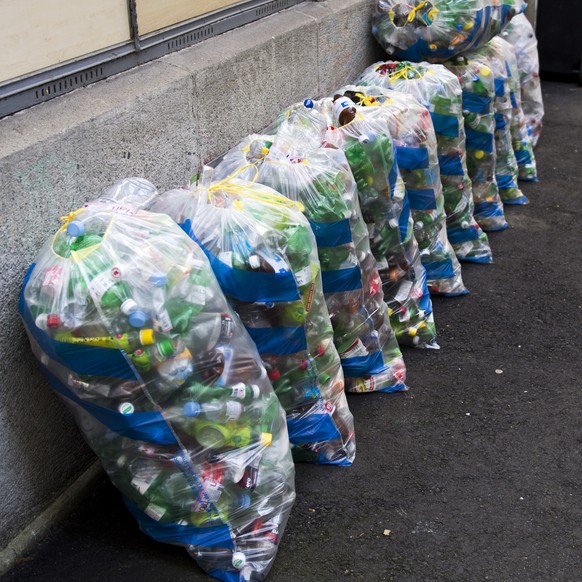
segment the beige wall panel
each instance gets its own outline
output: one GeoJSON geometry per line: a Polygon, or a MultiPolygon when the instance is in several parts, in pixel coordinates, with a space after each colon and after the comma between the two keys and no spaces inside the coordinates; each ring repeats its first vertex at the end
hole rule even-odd
{"type": "Polygon", "coordinates": [[[127,0],[0,0],[0,82],[22,76],[130,40],[130,33],[127,0]]]}
{"type": "Polygon", "coordinates": [[[137,8],[139,34],[142,35],[150,33],[201,15],[210,12],[240,3],[240,1],[226,0],[136,0],[137,8]]]}

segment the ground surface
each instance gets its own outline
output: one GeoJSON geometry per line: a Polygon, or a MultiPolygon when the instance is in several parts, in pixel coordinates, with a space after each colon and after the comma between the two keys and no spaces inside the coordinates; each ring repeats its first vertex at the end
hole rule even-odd
{"type": "MultiPolygon", "coordinates": [[[[537,153],[541,183],[524,185],[531,206],[507,209],[511,229],[491,236],[496,264],[489,266],[464,265],[464,279],[472,294],[463,298],[433,301],[442,349],[438,352],[405,351],[411,390],[405,394],[349,396],[349,403],[356,420],[358,454],[353,468],[297,466],[297,501],[268,581],[279,582],[355,580],[376,581],[573,581],[582,579],[582,360],[580,352],[582,338],[582,88],[560,83],[545,83],[546,125],[537,153]]],[[[165,582],[209,580],[182,549],[153,542],[141,534],[112,486],[104,481],[82,507],[4,577],[2,581],[165,582]]]]}

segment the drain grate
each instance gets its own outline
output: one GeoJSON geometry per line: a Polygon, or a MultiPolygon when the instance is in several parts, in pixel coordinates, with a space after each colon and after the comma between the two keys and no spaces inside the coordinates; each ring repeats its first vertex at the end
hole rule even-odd
{"type": "Polygon", "coordinates": [[[65,93],[71,91],[76,88],[82,87],[99,80],[104,77],[103,71],[103,67],[99,66],[74,74],[64,77],[56,81],[39,86],[35,91],[36,99],[42,101],[65,93]]]}
{"type": "Polygon", "coordinates": [[[214,32],[213,26],[209,25],[192,32],[184,34],[178,37],[172,39],[166,43],[166,47],[169,52],[175,51],[205,39],[205,38],[213,36],[214,32]]]}

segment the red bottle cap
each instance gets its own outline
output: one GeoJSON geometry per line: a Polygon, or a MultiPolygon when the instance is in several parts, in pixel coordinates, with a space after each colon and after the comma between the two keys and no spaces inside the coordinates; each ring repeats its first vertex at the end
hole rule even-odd
{"type": "Polygon", "coordinates": [[[277,369],[273,369],[268,371],[268,376],[270,380],[275,381],[273,380],[278,380],[281,376],[281,374],[279,370],[277,369]]]}
{"type": "Polygon", "coordinates": [[[49,314],[47,317],[47,327],[50,328],[56,328],[60,327],[61,323],[61,322],[60,318],[58,314],[49,314]]]}

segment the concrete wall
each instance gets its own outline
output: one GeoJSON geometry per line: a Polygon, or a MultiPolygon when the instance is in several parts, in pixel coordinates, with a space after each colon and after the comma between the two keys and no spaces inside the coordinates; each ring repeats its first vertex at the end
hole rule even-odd
{"type": "Polygon", "coordinates": [[[169,56],[0,121],[0,215],[3,219],[0,234],[1,262],[0,283],[2,324],[0,331],[0,490],[3,494],[0,509],[0,555],[10,540],[52,502],[95,459],[80,437],[63,404],[55,397],[34,363],[17,311],[17,301],[24,272],[46,238],[57,229],[60,217],[95,197],[104,186],[126,176],[144,176],[163,190],[185,183],[201,164],[222,153],[246,135],[269,124],[283,107],[307,97],[329,94],[382,56],[369,32],[374,0],[330,0],[316,3],[308,2],[169,56]]]}

